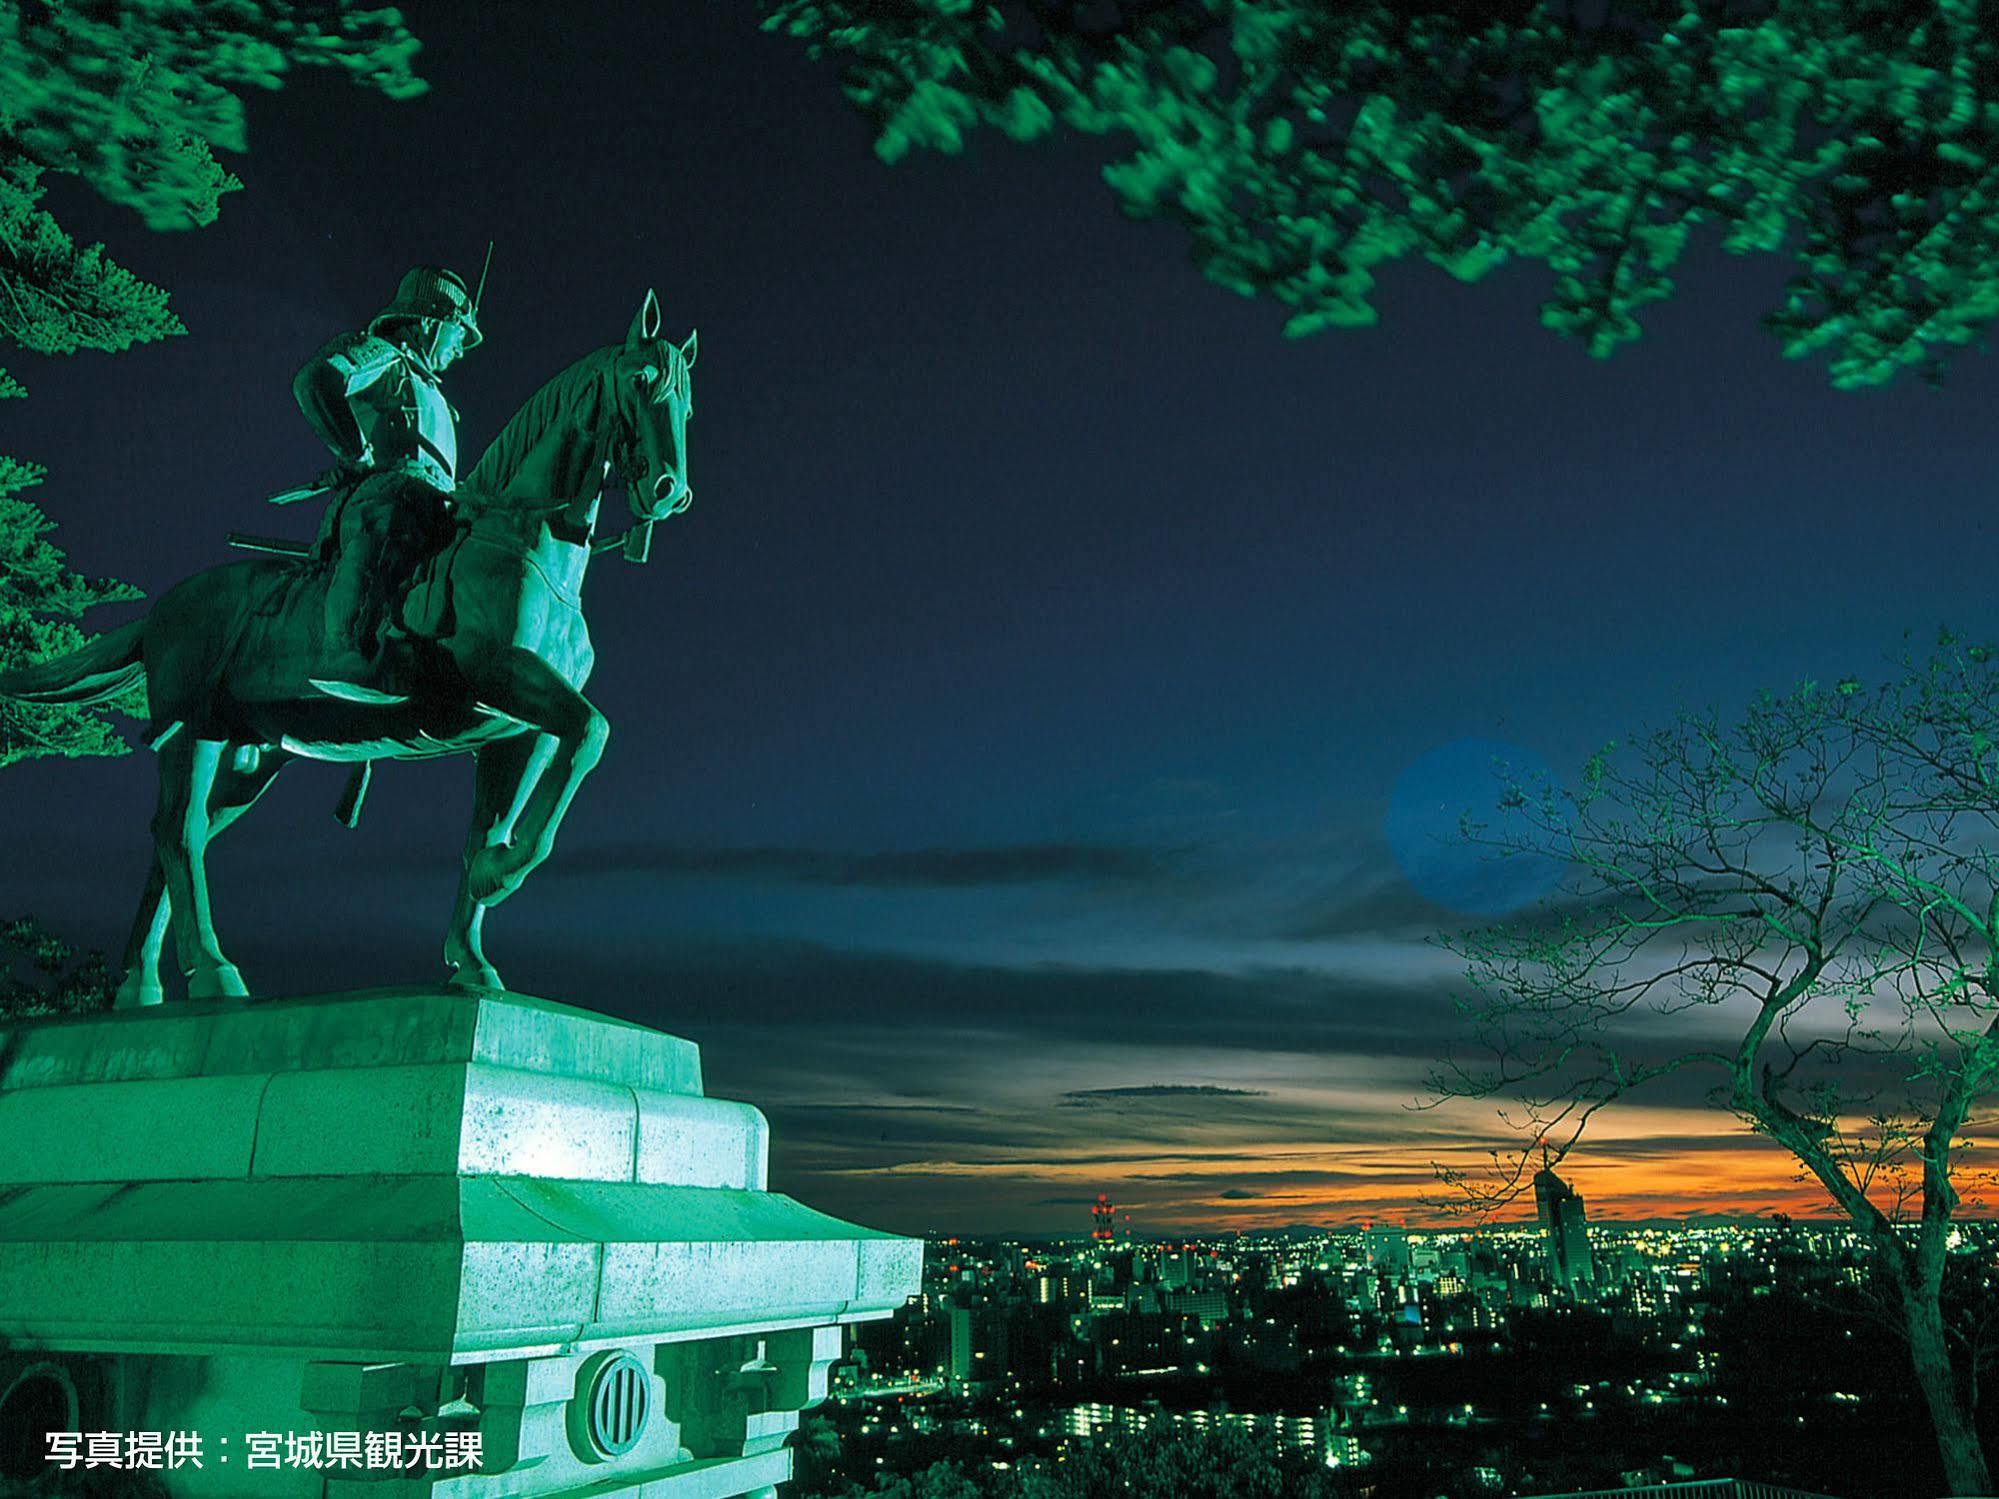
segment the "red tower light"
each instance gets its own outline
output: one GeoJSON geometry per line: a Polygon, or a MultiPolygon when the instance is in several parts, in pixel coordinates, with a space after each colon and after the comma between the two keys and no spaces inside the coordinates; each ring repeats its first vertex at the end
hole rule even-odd
{"type": "Polygon", "coordinates": [[[1092,1240],[1098,1242],[1109,1242],[1115,1238],[1115,1209],[1106,1194],[1099,1193],[1092,1210],[1093,1223],[1092,1240]]]}

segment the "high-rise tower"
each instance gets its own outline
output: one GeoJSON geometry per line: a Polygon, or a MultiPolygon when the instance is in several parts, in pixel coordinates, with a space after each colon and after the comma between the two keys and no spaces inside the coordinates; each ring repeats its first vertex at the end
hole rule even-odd
{"type": "Polygon", "coordinates": [[[1099,1243],[1109,1243],[1115,1239],[1115,1209],[1106,1194],[1099,1193],[1092,1211],[1093,1223],[1092,1240],[1099,1243]]]}
{"type": "Polygon", "coordinates": [[[1550,1276],[1557,1287],[1572,1292],[1589,1287],[1594,1282],[1594,1267],[1587,1230],[1583,1197],[1545,1165],[1533,1178],[1539,1221],[1545,1236],[1550,1276]]]}

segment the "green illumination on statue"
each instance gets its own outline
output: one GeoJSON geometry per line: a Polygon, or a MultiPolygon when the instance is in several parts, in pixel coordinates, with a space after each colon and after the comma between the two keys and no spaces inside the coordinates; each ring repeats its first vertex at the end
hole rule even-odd
{"type": "MultiPolygon", "coordinates": [[[[477,760],[475,811],[444,955],[456,984],[500,988],[500,978],[482,950],[483,917],[547,858],[568,805],[602,753],[609,725],[582,692],[594,659],[579,593],[592,554],[621,544],[628,559],[644,561],[651,526],[691,503],[686,446],[696,342],[663,339],[657,298],[648,293],[623,342],[585,356],[531,398],[453,490],[451,434],[421,420],[397,424],[411,386],[425,384],[445,319],[403,301],[442,293],[438,272],[424,271],[375,322],[371,335],[306,368],[304,386],[326,365],[349,397],[372,390],[392,372],[390,411],[371,411],[352,457],[372,460],[336,484],[335,511],[314,554],[232,563],[200,573],[165,593],[148,616],[60,659],[0,675],[0,698],[37,707],[90,706],[144,686],[161,763],[154,860],[126,954],[121,1005],[158,1002],[160,950],[170,929],[191,997],[245,995],[248,986],[222,950],[210,909],[204,859],[209,841],[250,807],[291,759],[307,758],[354,764],[472,752],[477,760]],[[634,525],[620,537],[600,541],[595,530],[603,483],[613,473],[625,484],[634,525]],[[341,560],[358,535],[375,547],[356,567],[341,560]],[[343,680],[343,669],[365,667],[366,683],[343,680]]],[[[358,815],[358,780],[342,812],[358,815]]]]}

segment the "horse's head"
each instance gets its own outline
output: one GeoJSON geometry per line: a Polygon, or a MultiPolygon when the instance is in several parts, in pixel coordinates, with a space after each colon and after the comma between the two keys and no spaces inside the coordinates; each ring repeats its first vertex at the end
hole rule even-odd
{"type": "Polygon", "coordinates": [[[612,379],[619,414],[618,431],[611,450],[612,463],[626,489],[635,525],[626,556],[643,561],[651,523],[685,511],[693,501],[687,475],[686,426],[692,412],[691,371],[698,347],[695,333],[679,345],[661,336],[661,317],[655,293],[648,291],[622,345],[613,358],[612,379]]]}

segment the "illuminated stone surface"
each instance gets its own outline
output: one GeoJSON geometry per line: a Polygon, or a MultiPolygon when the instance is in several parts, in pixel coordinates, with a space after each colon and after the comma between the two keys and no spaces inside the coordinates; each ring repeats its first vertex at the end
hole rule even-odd
{"type": "Polygon", "coordinates": [[[797,1411],[821,1398],[843,1323],[887,1315],[919,1286],[921,1244],[840,1222],[764,1189],[769,1130],[757,1109],[703,1096],[697,1047],[657,1032],[526,997],[496,993],[381,991],[257,1004],[175,1005],[0,1028],[0,1347],[0,1393],[31,1358],[54,1364],[78,1386],[80,1429],[196,1430],[230,1440],[233,1462],[164,1474],[174,1494],[340,1494],[527,1495],[588,1492],[684,1499],[759,1491],[787,1476],[797,1411]],[[381,1485],[382,1474],[243,1469],[248,1432],[378,1431],[478,1429],[487,1470],[381,1485]],[[574,1400],[604,1351],[623,1348],[649,1371],[648,1420],[628,1453],[605,1459],[592,1449],[574,1400]]]}

